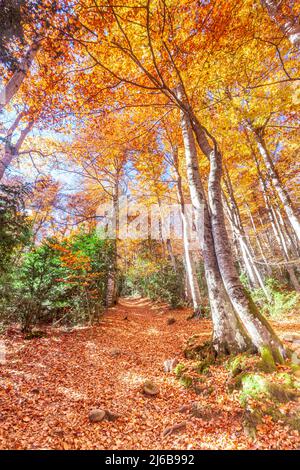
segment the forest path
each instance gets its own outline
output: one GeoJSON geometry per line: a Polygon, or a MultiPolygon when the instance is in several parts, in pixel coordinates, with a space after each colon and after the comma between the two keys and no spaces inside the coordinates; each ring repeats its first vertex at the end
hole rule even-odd
{"type": "MultiPolygon", "coordinates": [[[[197,395],[191,390],[184,387],[172,373],[164,373],[163,361],[172,357],[184,362],[183,349],[186,340],[193,334],[203,334],[203,341],[210,337],[211,323],[206,320],[186,320],[191,311],[184,309],[171,311],[144,299],[121,299],[119,304],[108,311],[98,325],[84,328],[76,328],[69,332],[57,329],[49,329],[47,337],[26,341],[16,332],[6,335],[5,341],[7,348],[6,363],[0,367],[0,448],[15,449],[153,449],[249,448],[253,446],[242,430],[242,412],[235,397],[226,393],[226,374],[223,367],[215,367],[205,378],[205,386],[214,388],[211,395],[197,395]],[[195,400],[202,406],[214,410],[210,420],[190,417],[178,411],[181,406],[189,404],[195,400]],[[110,422],[90,423],[88,417],[90,411],[95,408],[107,409],[120,415],[118,419],[110,422]],[[149,398],[141,392],[142,383],[148,379],[159,386],[160,392],[158,396],[149,398]],[[178,433],[165,437],[161,436],[165,427],[187,420],[187,427],[178,433]],[[172,316],[177,320],[169,326],[166,320],[172,316]]],[[[268,446],[268,436],[258,444],[260,448],[268,446]]]]}

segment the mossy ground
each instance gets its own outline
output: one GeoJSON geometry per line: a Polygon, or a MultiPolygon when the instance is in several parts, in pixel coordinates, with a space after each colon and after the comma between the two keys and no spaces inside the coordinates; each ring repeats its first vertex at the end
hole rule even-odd
{"type": "Polygon", "coordinates": [[[217,359],[212,355],[207,342],[202,347],[196,334],[188,342],[184,351],[185,357],[189,360],[184,364],[180,364],[177,373],[182,384],[191,388],[197,393],[213,393],[213,388],[207,381],[211,367],[225,367],[227,374],[226,387],[229,394],[233,394],[244,411],[243,418],[244,431],[250,439],[255,439],[256,429],[266,418],[271,419],[275,422],[280,422],[292,429],[300,431],[300,417],[297,402],[300,398],[300,367],[290,363],[276,365],[272,355],[268,348],[261,348],[260,355],[246,354],[241,354],[233,357],[217,359]]]}

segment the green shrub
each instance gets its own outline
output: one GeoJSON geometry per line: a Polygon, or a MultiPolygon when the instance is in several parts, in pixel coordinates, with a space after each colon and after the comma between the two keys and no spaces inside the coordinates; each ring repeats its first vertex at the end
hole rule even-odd
{"type": "Polygon", "coordinates": [[[251,293],[253,300],[260,305],[262,313],[269,316],[273,318],[280,318],[300,304],[300,296],[298,292],[292,291],[288,291],[285,287],[280,285],[276,279],[271,278],[266,281],[265,284],[271,299],[271,303],[267,301],[265,295],[261,289],[256,289],[253,291],[251,293]]]}
{"type": "Polygon", "coordinates": [[[24,200],[29,190],[26,186],[18,185],[12,186],[0,185],[0,276],[12,270],[10,265],[13,255],[17,249],[20,250],[30,242],[31,230],[30,224],[25,212],[24,200]]]}
{"type": "Polygon", "coordinates": [[[156,300],[168,303],[173,309],[183,304],[182,303],[184,288],[183,283],[184,279],[182,266],[178,261],[177,266],[177,273],[175,273],[173,268],[167,260],[161,260],[157,261],[141,257],[138,257],[133,264],[124,275],[122,292],[126,295],[138,295],[149,298],[152,300],[157,301],[156,300]]]}
{"type": "Polygon", "coordinates": [[[30,330],[31,326],[38,322],[55,322],[82,323],[88,321],[93,321],[99,317],[105,303],[109,265],[112,256],[113,244],[98,237],[95,232],[89,233],[81,232],[61,241],[54,239],[48,239],[38,246],[32,246],[30,250],[23,254],[16,268],[11,273],[6,294],[4,311],[8,321],[20,321],[25,331],[30,330]]]}

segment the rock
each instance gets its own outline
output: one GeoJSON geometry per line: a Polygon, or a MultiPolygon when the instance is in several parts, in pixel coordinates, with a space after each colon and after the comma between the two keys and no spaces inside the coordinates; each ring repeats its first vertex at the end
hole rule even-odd
{"type": "Polygon", "coordinates": [[[55,435],[59,437],[59,438],[63,438],[64,436],[64,431],[62,429],[58,428],[54,429],[54,431],[55,435]]]}
{"type": "Polygon", "coordinates": [[[195,385],[194,388],[195,393],[198,395],[202,394],[203,396],[207,396],[212,394],[214,391],[214,387],[210,386],[211,387],[207,387],[206,385],[199,386],[201,385],[195,385]]]}
{"type": "Polygon", "coordinates": [[[172,359],[169,359],[164,361],[164,370],[167,374],[167,372],[172,372],[172,370],[176,367],[179,362],[176,358],[172,359]]]}
{"type": "Polygon", "coordinates": [[[194,417],[199,418],[203,418],[204,412],[203,414],[203,409],[196,403],[194,403],[191,408],[191,415],[194,417]]]}
{"type": "Polygon", "coordinates": [[[243,369],[241,367],[237,367],[235,368],[230,372],[230,376],[233,378],[234,378],[239,375],[243,372],[243,369]]]}
{"type": "Polygon", "coordinates": [[[257,426],[261,423],[263,415],[261,411],[257,409],[253,409],[249,410],[250,409],[246,408],[244,414],[243,425],[243,429],[245,436],[252,440],[256,439],[257,426]]]}
{"type": "Polygon", "coordinates": [[[215,391],[214,387],[210,386],[211,387],[207,387],[203,392],[204,397],[205,396],[209,396],[210,395],[215,391]]]}
{"type": "Polygon", "coordinates": [[[121,350],[116,348],[115,348],[111,350],[109,354],[110,354],[111,357],[117,357],[121,355],[121,350]]]}
{"type": "Polygon", "coordinates": [[[176,321],[177,320],[173,317],[171,317],[167,319],[167,325],[171,325],[175,323],[176,321]]]}
{"type": "Polygon", "coordinates": [[[144,383],[143,388],[143,393],[149,396],[155,396],[159,394],[159,388],[152,382],[148,380],[144,383]]]}
{"type": "Polygon", "coordinates": [[[118,419],[121,416],[108,410],[105,410],[105,419],[109,421],[114,421],[118,419]]]}
{"type": "Polygon", "coordinates": [[[193,382],[193,377],[187,374],[182,374],[180,378],[180,382],[184,387],[188,388],[192,386],[193,382]]]}
{"type": "Polygon", "coordinates": [[[286,403],[290,401],[295,401],[297,398],[297,392],[288,388],[287,386],[273,383],[268,383],[268,391],[271,397],[272,397],[276,400],[281,403],[286,403]]]}
{"type": "Polygon", "coordinates": [[[272,352],[270,348],[266,346],[263,346],[260,350],[261,358],[261,362],[260,360],[259,366],[261,370],[267,373],[270,373],[276,371],[276,364],[275,364],[272,352]]]}
{"type": "Polygon", "coordinates": [[[200,418],[203,420],[208,421],[212,419],[212,410],[208,407],[200,406],[198,403],[194,402],[191,408],[191,414],[193,417],[200,418]]]}
{"type": "Polygon", "coordinates": [[[106,415],[106,411],[101,409],[93,409],[89,414],[89,421],[93,423],[101,422],[105,417],[106,415]]]}
{"type": "Polygon", "coordinates": [[[186,421],[183,421],[183,422],[175,424],[166,428],[165,429],[162,434],[162,437],[165,437],[170,435],[176,432],[182,431],[182,430],[186,429],[186,421]]]}
{"type": "Polygon", "coordinates": [[[204,360],[208,363],[212,363],[214,359],[212,354],[211,343],[203,341],[203,336],[196,334],[188,339],[184,350],[184,354],[187,359],[193,359],[204,360]]]}
{"type": "Polygon", "coordinates": [[[25,338],[26,340],[37,339],[42,338],[46,336],[46,332],[45,332],[41,330],[36,329],[38,328],[33,328],[33,329],[25,334],[25,338]]]}
{"type": "Polygon", "coordinates": [[[243,429],[245,436],[251,440],[255,440],[256,438],[256,429],[255,427],[248,424],[243,424],[243,429]]]}
{"type": "Polygon", "coordinates": [[[179,413],[183,413],[190,412],[191,408],[191,405],[182,405],[178,410],[179,413]]]}
{"type": "Polygon", "coordinates": [[[203,394],[205,390],[206,387],[204,386],[195,385],[194,388],[194,392],[198,395],[203,394]]]}

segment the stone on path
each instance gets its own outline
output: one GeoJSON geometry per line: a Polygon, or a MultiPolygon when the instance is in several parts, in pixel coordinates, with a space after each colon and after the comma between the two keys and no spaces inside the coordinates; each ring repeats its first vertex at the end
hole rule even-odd
{"type": "Polygon", "coordinates": [[[121,355],[121,350],[117,348],[115,348],[111,350],[109,354],[110,354],[111,357],[117,357],[121,355]]]}
{"type": "Polygon", "coordinates": [[[93,423],[101,422],[104,418],[106,414],[106,411],[101,409],[93,409],[89,414],[89,421],[93,423]]]}
{"type": "Polygon", "coordinates": [[[177,366],[178,362],[179,361],[175,358],[171,359],[168,359],[164,361],[164,370],[167,374],[167,372],[172,372],[173,369],[177,366]]]}
{"type": "Polygon", "coordinates": [[[183,421],[183,422],[175,424],[166,428],[165,429],[162,434],[162,437],[166,437],[176,432],[182,431],[182,430],[186,429],[186,425],[187,425],[186,421],[183,421]]]}
{"type": "Polygon", "coordinates": [[[95,423],[103,421],[104,419],[108,421],[114,421],[119,418],[119,415],[108,410],[98,409],[93,409],[89,414],[89,418],[90,422],[95,423]]]}
{"type": "Polygon", "coordinates": [[[120,417],[121,416],[108,410],[105,410],[105,419],[107,419],[109,421],[114,421],[120,417]]]}
{"type": "Polygon", "coordinates": [[[154,396],[158,395],[159,391],[159,388],[154,383],[149,380],[147,380],[143,385],[143,390],[144,394],[148,395],[149,396],[154,396]]]}

